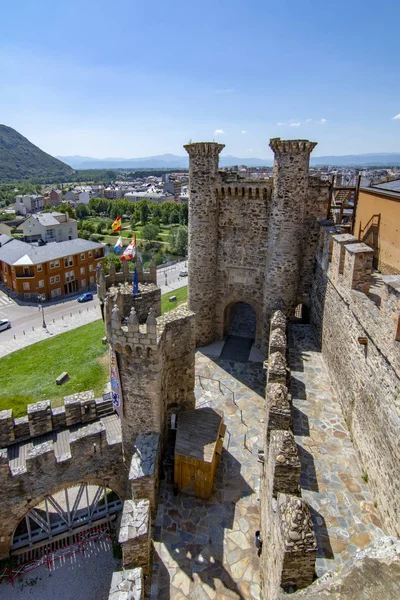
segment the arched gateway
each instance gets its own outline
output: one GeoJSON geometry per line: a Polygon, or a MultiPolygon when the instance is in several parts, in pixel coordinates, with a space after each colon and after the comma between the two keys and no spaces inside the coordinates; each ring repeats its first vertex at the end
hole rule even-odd
{"type": "Polygon", "coordinates": [[[107,523],[115,518],[116,514],[122,510],[122,501],[114,491],[101,485],[91,485],[84,482],[73,486],[64,488],[55,493],[46,495],[42,501],[28,511],[15,529],[11,542],[10,553],[18,556],[33,547],[37,549],[50,543],[57,542],[58,547],[64,543],[68,543],[68,539],[74,534],[83,532],[96,525],[107,523]]]}

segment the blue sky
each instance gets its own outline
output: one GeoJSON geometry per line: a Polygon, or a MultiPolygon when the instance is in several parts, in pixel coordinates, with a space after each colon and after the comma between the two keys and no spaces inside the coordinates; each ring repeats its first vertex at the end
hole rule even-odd
{"type": "Polygon", "coordinates": [[[400,37],[398,33],[400,2],[353,0],[329,2],[313,0],[255,0],[149,1],[124,0],[88,2],[73,0],[23,0],[2,3],[0,47],[0,122],[16,129],[41,148],[54,155],[83,155],[97,157],[135,157],[166,153],[184,154],[182,145],[188,141],[217,140],[226,144],[225,155],[270,157],[269,137],[308,138],[318,142],[314,155],[378,152],[400,152],[400,37]]]}

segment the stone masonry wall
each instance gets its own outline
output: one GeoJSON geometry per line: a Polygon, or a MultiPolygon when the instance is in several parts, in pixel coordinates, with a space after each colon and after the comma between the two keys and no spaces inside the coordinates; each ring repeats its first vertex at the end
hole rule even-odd
{"type": "Polygon", "coordinates": [[[271,183],[258,185],[246,182],[240,183],[238,187],[221,184],[216,191],[219,204],[218,231],[218,247],[215,336],[221,340],[226,332],[226,325],[227,309],[232,303],[241,301],[249,303],[256,312],[256,340],[260,342],[262,329],[261,325],[262,321],[264,278],[264,269],[266,258],[266,241],[268,234],[267,206],[271,195],[271,183]]]}
{"type": "Polygon", "coordinates": [[[0,450],[0,515],[0,559],[8,556],[13,532],[24,515],[47,495],[65,487],[84,481],[88,483],[107,486],[112,489],[124,500],[126,482],[121,480],[122,458],[121,441],[107,441],[106,429],[100,421],[82,427],[70,435],[70,453],[60,457],[55,456],[53,441],[33,446],[26,456],[26,466],[11,470],[7,450],[0,450]]]}
{"type": "Polygon", "coordinates": [[[262,181],[246,180],[222,172],[218,175],[218,155],[224,146],[217,144],[190,144],[185,147],[190,155],[189,242],[189,308],[196,313],[196,345],[205,345],[226,335],[230,307],[237,302],[247,302],[255,311],[257,318],[255,344],[267,353],[269,320],[273,311],[281,305],[292,315],[298,302],[308,303],[313,258],[317,243],[316,219],[326,214],[329,185],[316,178],[310,178],[308,173],[309,155],[316,144],[305,140],[282,141],[276,138],[270,142],[275,154],[274,179],[262,181]]]}
{"type": "Polygon", "coordinates": [[[188,305],[190,310],[196,313],[197,317],[196,328],[196,343],[200,346],[210,343],[214,340],[215,302],[218,241],[218,200],[215,193],[215,185],[218,172],[218,156],[225,145],[214,143],[193,143],[185,146],[190,158],[189,163],[189,231],[188,264],[189,286],[188,305]]]}
{"type": "Polygon", "coordinates": [[[268,370],[266,396],[266,418],[264,436],[264,468],[261,487],[261,522],[262,542],[261,567],[264,595],[264,600],[276,600],[281,587],[286,590],[302,588],[311,584],[314,576],[317,547],[312,525],[309,506],[300,496],[300,473],[301,467],[296,444],[292,430],[291,399],[286,384],[289,374],[286,359],[286,319],[282,311],[276,311],[272,316],[270,324],[270,346],[274,351],[265,363],[268,370]]]}
{"type": "Polygon", "coordinates": [[[355,445],[359,451],[362,465],[375,497],[386,528],[392,534],[400,537],[400,440],[399,436],[400,416],[400,342],[395,340],[398,333],[400,313],[400,276],[383,277],[383,298],[379,309],[368,295],[373,253],[365,244],[353,243],[342,245],[342,235],[333,235],[327,228],[326,239],[332,241],[333,249],[331,262],[326,254],[330,244],[326,242],[317,257],[311,304],[312,322],[355,445]],[[344,251],[344,262],[339,257],[344,251]]]}
{"type": "MultiPolygon", "coordinates": [[[[135,439],[138,434],[153,433],[162,434],[162,444],[167,430],[170,413],[194,408],[194,364],[195,330],[194,315],[184,305],[156,319],[154,312],[151,308],[145,325],[140,326],[134,307],[127,318],[115,304],[110,319],[106,319],[107,338],[116,352],[123,398],[121,423],[123,444],[126,461],[129,466],[134,449],[135,439]],[[122,324],[124,315],[126,325],[122,324]]],[[[108,305],[108,297],[104,305],[108,305]]]]}
{"type": "MultiPolygon", "coordinates": [[[[277,138],[270,141],[270,146],[274,152],[274,176],[272,196],[269,211],[269,233],[267,243],[267,253],[265,269],[264,291],[263,348],[267,347],[269,321],[273,311],[279,308],[284,309],[288,316],[292,317],[297,304],[300,276],[303,266],[303,237],[305,233],[305,218],[309,228],[311,216],[306,211],[309,178],[308,174],[310,154],[317,144],[306,140],[298,140],[284,141],[277,138]]],[[[319,214],[320,208],[316,207],[316,213],[319,214]]]]}
{"type": "Polygon", "coordinates": [[[91,390],[64,397],[64,406],[51,408],[50,401],[43,401],[28,405],[26,416],[15,419],[11,409],[0,411],[0,448],[4,448],[17,442],[21,442],[31,438],[46,434],[67,427],[96,420],[103,416],[105,409],[111,410],[112,405],[110,400],[94,397],[94,392],[91,390]]]}

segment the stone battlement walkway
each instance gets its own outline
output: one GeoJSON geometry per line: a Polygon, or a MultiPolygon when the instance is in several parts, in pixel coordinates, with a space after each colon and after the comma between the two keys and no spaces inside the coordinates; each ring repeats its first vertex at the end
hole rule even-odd
{"type": "Polygon", "coordinates": [[[241,363],[211,359],[197,351],[196,360],[196,395],[198,407],[210,406],[224,411],[224,421],[227,426],[224,447],[214,486],[212,498],[207,501],[184,495],[174,496],[172,483],[167,476],[160,486],[160,499],[154,533],[154,559],[151,590],[151,600],[184,599],[201,600],[237,598],[247,600],[260,598],[260,563],[254,543],[254,534],[260,527],[260,486],[261,464],[258,460],[258,448],[262,446],[264,407],[265,374],[261,364],[241,363]]]}
{"type": "Polygon", "coordinates": [[[335,570],[354,553],[367,545],[374,539],[383,535],[380,519],[367,483],[363,479],[358,456],[354,447],[337,398],[331,383],[322,355],[318,350],[312,334],[311,325],[292,325],[289,330],[289,350],[291,374],[291,391],[293,398],[293,409],[294,431],[302,467],[301,474],[302,496],[309,502],[318,544],[318,555],[316,568],[318,576],[330,570],[335,570]]]}

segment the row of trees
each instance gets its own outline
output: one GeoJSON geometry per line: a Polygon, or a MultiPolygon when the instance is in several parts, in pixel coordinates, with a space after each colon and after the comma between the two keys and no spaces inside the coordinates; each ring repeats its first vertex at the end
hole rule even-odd
{"type": "Polygon", "coordinates": [[[81,219],[92,214],[102,216],[107,216],[114,219],[118,216],[127,215],[131,215],[131,221],[135,224],[140,221],[144,225],[156,218],[158,218],[162,224],[188,224],[188,205],[174,202],[165,202],[160,204],[144,199],[137,202],[131,202],[125,199],[113,200],[109,200],[105,198],[91,198],[88,205],[79,205],[76,210],[77,217],[81,219]]]}

